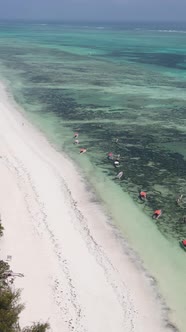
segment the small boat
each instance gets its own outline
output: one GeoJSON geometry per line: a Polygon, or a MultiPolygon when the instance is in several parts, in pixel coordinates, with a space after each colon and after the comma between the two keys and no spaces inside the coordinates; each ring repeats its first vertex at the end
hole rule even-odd
{"type": "Polygon", "coordinates": [[[155,210],[153,214],[152,218],[157,220],[161,217],[162,213],[162,210],[155,210]]]}
{"type": "Polygon", "coordinates": [[[114,164],[114,167],[119,167],[119,161],[117,160],[115,160],[113,164],[114,164]]]}
{"type": "Polygon", "coordinates": [[[142,200],[146,200],[147,196],[147,192],[143,191],[142,190],[139,194],[139,198],[142,200]]]}
{"type": "Polygon", "coordinates": [[[113,160],[114,157],[112,152],[109,152],[107,156],[109,160],[113,160]]]}
{"type": "Polygon", "coordinates": [[[186,239],[182,239],[184,240],[180,241],[180,245],[186,252],[186,239]]]}
{"type": "Polygon", "coordinates": [[[123,171],[122,171],[118,173],[116,177],[116,178],[121,179],[123,175],[123,171]]]}

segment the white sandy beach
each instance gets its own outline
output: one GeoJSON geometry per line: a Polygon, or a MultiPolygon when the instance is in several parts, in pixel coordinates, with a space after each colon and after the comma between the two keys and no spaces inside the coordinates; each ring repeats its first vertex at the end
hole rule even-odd
{"type": "Polygon", "coordinates": [[[22,301],[26,306],[20,317],[21,326],[29,325],[34,321],[49,321],[52,332],[132,332],[159,332],[168,331],[164,324],[159,303],[154,292],[145,276],[135,265],[124,252],[120,241],[114,236],[112,228],[102,210],[92,199],[92,193],[87,193],[85,184],[78,171],[71,161],[64,155],[54,150],[42,134],[31,125],[16,108],[15,104],[8,98],[2,84],[0,90],[0,211],[3,225],[5,229],[0,248],[1,259],[6,259],[7,255],[11,255],[10,267],[13,271],[23,273],[24,277],[15,279],[15,286],[22,289],[22,301]]]}

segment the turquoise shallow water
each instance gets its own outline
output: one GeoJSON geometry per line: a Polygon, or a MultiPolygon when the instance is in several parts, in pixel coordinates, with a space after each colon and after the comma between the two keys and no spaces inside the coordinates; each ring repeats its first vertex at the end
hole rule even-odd
{"type": "Polygon", "coordinates": [[[186,213],[186,158],[186,132],[185,128],[186,116],[186,96],[185,92],[186,82],[186,26],[175,24],[116,24],[68,25],[49,23],[44,24],[34,23],[23,24],[19,23],[10,24],[4,23],[0,25],[0,62],[1,76],[8,81],[17,102],[23,106],[31,120],[38,125],[58,148],[66,151],[77,162],[96,189],[108,212],[119,226],[132,246],[136,245],[136,249],[151,272],[156,278],[164,295],[174,307],[173,316],[177,318],[180,311],[179,323],[182,327],[186,308],[184,300],[186,294],[184,286],[186,272],[184,255],[179,246],[179,241],[186,236],[186,224],[181,221],[186,213]],[[139,226],[137,216],[128,225],[123,216],[123,200],[126,200],[126,191],[140,211],[150,217],[154,209],[163,208],[163,215],[155,225],[147,226],[146,221],[139,226]],[[107,152],[121,154],[120,169],[115,169],[112,163],[107,160],[107,152]],[[146,205],[141,205],[138,199],[139,189],[148,190],[148,199],[146,205]],[[80,146],[73,146],[73,131],[79,131],[80,146]],[[183,203],[179,208],[174,201],[179,194],[183,194],[183,203]],[[125,172],[122,181],[117,181],[115,177],[119,170],[125,172]],[[87,147],[87,156],[79,156],[79,147],[87,147]],[[146,238],[153,236],[153,241],[146,238]],[[152,249],[147,252],[147,246],[152,249]],[[177,287],[179,282],[179,292],[177,287]]]}

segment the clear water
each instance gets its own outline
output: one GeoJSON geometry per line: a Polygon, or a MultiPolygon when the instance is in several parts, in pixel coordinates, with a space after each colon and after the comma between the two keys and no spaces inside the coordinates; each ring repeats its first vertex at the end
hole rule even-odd
{"type": "Polygon", "coordinates": [[[94,24],[64,25],[60,23],[49,23],[41,24],[37,23],[20,23],[10,24],[4,23],[0,25],[0,65],[2,77],[7,79],[18,103],[23,106],[31,120],[38,125],[58,148],[66,151],[81,167],[103,202],[108,212],[143,260],[145,265],[157,280],[160,290],[173,310],[172,316],[177,324],[182,327],[186,323],[185,314],[186,307],[185,300],[186,293],[185,280],[186,273],[185,254],[179,246],[179,241],[186,236],[186,225],[181,221],[186,213],[186,126],[186,70],[186,25],[180,24],[94,24]],[[118,171],[106,158],[109,151],[121,155],[121,164],[118,171]],[[155,224],[150,220],[153,210],[163,208],[163,216],[155,224]],[[141,189],[148,191],[148,202],[144,205],[140,204],[137,193],[141,189]],[[80,146],[73,146],[73,132],[78,130],[80,134],[80,146]],[[183,194],[183,203],[179,208],[174,201],[179,194],[183,194]],[[124,172],[123,181],[117,181],[115,177],[119,170],[124,172]],[[79,147],[87,148],[87,155],[79,156],[79,147]],[[126,209],[131,211],[131,220],[124,218],[126,209]]]}

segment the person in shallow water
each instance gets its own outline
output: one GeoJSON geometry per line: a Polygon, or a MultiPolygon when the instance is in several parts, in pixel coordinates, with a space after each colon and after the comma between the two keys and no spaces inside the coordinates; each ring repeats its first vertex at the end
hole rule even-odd
{"type": "Polygon", "coordinates": [[[144,199],[145,201],[147,197],[147,193],[145,191],[141,191],[139,194],[139,198],[144,201],[144,199]]]}
{"type": "Polygon", "coordinates": [[[77,144],[79,144],[79,140],[77,139],[75,139],[74,142],[75,146],[77,144]]]}
{"type": "Polygon", "coordinates": [[[184,223],[185,225],[186,221],[186,216],[183,216],[182,221],[181,219],[182,223],[184,223]]]}
{"type": "Polygon", "coordinates": [[[80,154],[82,154],[86,152],[88,150],[84,148],[81,148],[80,150],[80,154]]]}
{"type": "Polygon", "coordinates": [[[79,135],[76,131],[74,134],[74,138],[78,138],[78,134],[79,135]]]}
{"type": "Polygon", "coordinates": [[[162,210],[155,210],[152,217],[154,219],[159,219],[160,218],[162,214],[162,210]]]}
{"type": "Polygon", "coordinates": [[[179,222],[182,224],[185,224],[186,222],[186,216],[183,216],[183,218],[180,218],[179,222]]]}
{"type": "Polygon", "coordinates": [[[182,193],[176,200],[176,203],[179,207],[181,203],[183,198],[183,197],[182,193]]]}

